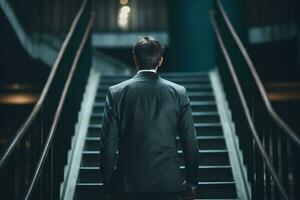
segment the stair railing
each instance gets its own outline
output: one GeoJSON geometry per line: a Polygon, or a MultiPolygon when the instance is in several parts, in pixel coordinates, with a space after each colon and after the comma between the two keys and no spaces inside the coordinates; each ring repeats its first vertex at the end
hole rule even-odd
{"type": "Polygon", "coordinates": [[[211,16],[213,27],[219,46],[217,49],[217,64],[220,75],[226,94],[233,122],[235,126],[235,130],[243,156],[243,163],[246,167],[251,190],[251,199],[282,199],[286,200],[291,199],[300,199],[300,161],[299,157],[300,153],[300,136],[290,128],[279,116],[274,110],[268,99],[263,85],[256,71],[256,69],[245,47],[241,41],[229,19],[220,0],[215,0],[215,10],[211,12],[211,16]]]}
{"type": "Polygon", "coordinates": [[[71,144],[71,138],[74,132],[84,91],[91,65],[91,39],[90,35],[94,18],[91,14],[91,4],[90,0],[84,0],[74,20],[59,52],[40,96],[31,113],[19,129],[6,149],[0,159],[0,191],[1,199],[59,199],[60,191],[60,185],[64,176],[64,167],[67,162],[67,154],[71,144]]]}

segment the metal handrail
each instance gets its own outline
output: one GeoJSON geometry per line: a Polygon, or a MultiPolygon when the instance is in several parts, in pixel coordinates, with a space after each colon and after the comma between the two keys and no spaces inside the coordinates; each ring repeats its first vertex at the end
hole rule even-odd
{"type": "Polygon", "coordinates": [[[68,75],[67,80],[64,86],[63,90],[57,109],[55,113],[54,119],[52,124],[44,147],[36,168],[31,182],[28,190],[26,194],[25,200],[31,199],[30,198],[33,190],[37,183],[40,174],[48,154],[49,150],[50,150],[53,139],[61,114],[67,94],[77,66],[78,66],[79,59],[83,50],[85,44],[91,31],[94,19],[94,15],[92,15],[89,21],[82,40],[78,49],[69,74],[68,75]]]}
{"type": "Polygon", "coordinates": [[[261,155],[266,164],[267,168],[269,171],[275,182],[275,183],[279,190],[282,196],[285,200],[289,200],[289,197],[282,184],[281,183],[279,178],[272,164],[271,160],[266,152],[260,139],[255,126],[251,118],[251,115],[248,107],[247,104],[244,93],[241,87],[241,85],[237,77],[236,71],[235,71],[230,57],[225,46],[215,19],[214,13],[212,11],[211,16],[213,27],[214,30],[222,51],[225,57],[227,63],[236,88],[238,92],[239,97],[241,101],[247,121],[256,144],[261,155]]]}
{"type": "Polygon", "coordinates": [[[46,97],[54,79],[56,73],[68,44],[75,30],[75,28],[79,22],[79,20],[81,17],[83,13],[84,9],[87,4],[87,0],[84,0],[83,4],[81,5],[80,9],[75,18],[66,37],[54,63],[51,71],[39,98],[33,109],[25,121],[18,130],[7,148],[4,152],[0,159],[0,171],[4,166],[4,165],[13,153],[18,144],[38,114],[42,107],[45,101],[46,97]]]}
{"type": "Polygon", "coordinates": [[[217,8],[218,7],[227,27],[229,30],[245,60],[257,87],[262,98],[266,108],[269,114],[274,121],[286,134],[291,140],[293,142],[299,147],[300,147],[300,138],[295,131],[292,130],[280,117],[275,111],[272,106],[268,98],[264,87],[260,79],[253,63],[245,47],[241,41],[230,21],[220,1],[221,0],[216,0],[217,4],[217,8]]]}

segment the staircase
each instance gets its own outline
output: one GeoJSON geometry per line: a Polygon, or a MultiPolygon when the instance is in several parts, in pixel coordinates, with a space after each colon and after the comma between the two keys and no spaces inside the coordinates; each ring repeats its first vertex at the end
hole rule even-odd
{"type": "MultiPolygon", "coordinates": [[[[162,77],[186,87],[191,103],[199,147],[199,160],[200,164],[199,169],[199,194],[197,198],[202,199],[237,199],[236,185],[233,178],[232,169],[229,160],[229,154],[226,146],[222,128],[210,79],[207,73],[167,73],[161,75],[162,77]]],[[[107,88],[110,86],[130,78],[130,76],[121,75],[117,76],[103,76],[98,87],[97,94],[94,104],[93,111],[91,116],[87,135],[83,152],[74,198],[78,200],[89,199],[91,200],[102,199],[104,195],[103,188],[102,178],[100,174],[99,163],[100,160],[99,155],[99,138],[107,88]]],[[[183,174],[185,170],[183,161],[181,167],[183,174]]],[[[178,154],[182,155],[182,152],[179,148],[178,154]]],[[[177,140],[179,143],[179,136],[177,140]]]]}

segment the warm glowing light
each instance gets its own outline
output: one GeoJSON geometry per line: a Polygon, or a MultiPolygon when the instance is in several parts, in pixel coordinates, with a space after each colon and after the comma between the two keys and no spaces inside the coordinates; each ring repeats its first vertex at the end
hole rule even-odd
{"type": "Polygon", "coordinates": [[[120,12],[129,13],[131,10],[132,9],[128,6],[122,6],[120,10],[120,12]]]}
{"type": "Polygon", "coordinates": [[[128,0],[120,0],[120,4],[123,5],[124,5],[128,4],[128,0]]]}
{"type": "Polygon", "coordinates": [[[128,20],[126,19],[119,19],[118,22],[118,26],[119,24],[120,28],[125,29],[127,29],[128,25],[128,20]]]}
{"type": "MultiPolygon", "coordinates": [[[[131,10],[132,9],[128,6],[126,5],[121,7],[119,12],[118,23],[119,27],[121,27],[123,29],[127,29],[128,25],[129,14],[131,10]]],[[[128,1],[124,1],[124,2],[122,1],[124,4],[125,2],[128,3],[128,1]]],[[[122,5],[121,1],[120,2],[122,5]]]]}
{"type": "Polygon", "coordinates": [[[15,90],[21,89],[21,85],[19,84],[13,84],[12,83],[11,88],[15,90]]]}
{"type": "Polygon", "coordinates": [[[2,85],[1,87],[5,89],[14,90],[31,90],[36,88],[36,86],[30,84],[18,83],[14,83],[12,84],[2,85]]]}
{"type": "Polygon", "coordinates": [[[119,25],[123,27],[126,27],[128,23],[128,20],[126,19],[119,19],[118,22],[119,25]]]}
{"type": "Polygon", "coordinates": [[[19,93],[21,94],[4,94],[0,95],[0,104],[12,104],[16,105],[27,104],[34,104],[37,100],[38,99],[38,95],[36,94],[29,94],[25,93],[23,94],[19,93]]]}
{"type": "Polygon", "coordinates": [[[119,14],[119,19],[128,19],[128,13],[122,12],[120,13],[119,14]]]}

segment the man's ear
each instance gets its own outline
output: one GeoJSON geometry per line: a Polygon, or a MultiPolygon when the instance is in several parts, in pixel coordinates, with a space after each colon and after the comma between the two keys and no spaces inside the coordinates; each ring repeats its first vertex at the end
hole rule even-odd
{"type": "Polygon", "coordinates": [[[162,65],[163,61],[163,57],[161,57],[159,61],[158,67],[160,67],[162,65]]]}
{"type": "Polygon", "coordinates": [[[134,58],[134,62],[137,69],[138,67],[138,61],[135,55],[134,58]]]}

